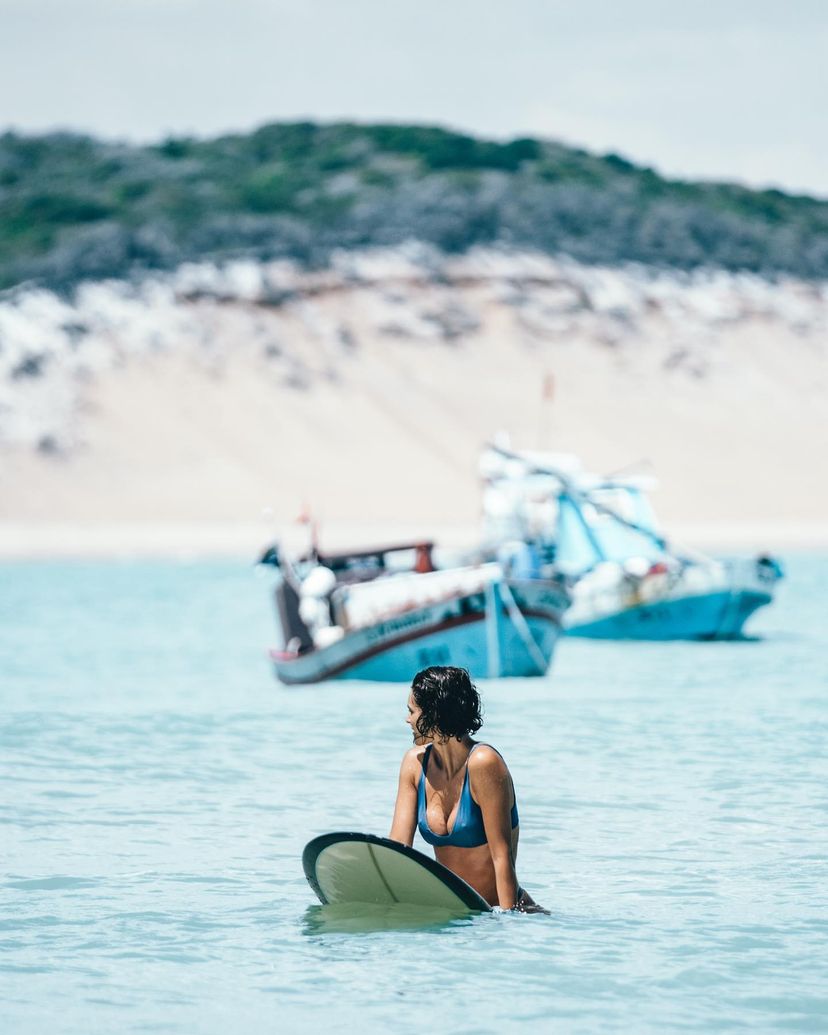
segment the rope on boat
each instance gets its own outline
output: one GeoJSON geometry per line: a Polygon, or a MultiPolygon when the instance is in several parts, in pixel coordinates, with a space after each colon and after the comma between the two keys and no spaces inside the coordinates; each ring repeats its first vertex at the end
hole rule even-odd
{"type": "Polygon", "coordinates": [[[533,636],[530,628],[524,616],[520,610],[507,583],[502,580],[500,586],[505,604],[511,620],[520,638],[526,647],[530,657],[538,669],[538,675],[543,675],[547,668],[547,662],[533,636]]]}

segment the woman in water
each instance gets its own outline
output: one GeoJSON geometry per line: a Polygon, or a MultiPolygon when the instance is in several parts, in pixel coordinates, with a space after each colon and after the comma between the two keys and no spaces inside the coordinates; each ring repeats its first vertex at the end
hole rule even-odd
{"type": "Polygon", "coordinates": [[[407,723],[412,730],[415,746],[405,754],[401,766],[398,791],[390,838],[411,846],[417,825],[425,841],[434,846],[436,859],[467,882],[493,906],[527,912],[544,912],[518,884],[515,867],[519,833],[517,808],[511,774],[499,753],[488,745],[475,742],[471,737],[482,725],[479,696],[466,670],[453,667],[430,667],[416,674],[408,700],[407,723]]]}

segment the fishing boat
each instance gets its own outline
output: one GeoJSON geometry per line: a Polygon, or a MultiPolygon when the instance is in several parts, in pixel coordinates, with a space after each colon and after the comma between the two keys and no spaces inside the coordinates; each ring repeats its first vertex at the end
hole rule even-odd
{"type": "Polygon", "coordinates": [[[269,653],[278,679],[285,684],[304,684],[337,679],[408,682],[418,670],[428,666],[449,664],[467,668],[473,678],[543,676],[548,670],[569,601],[567,588],[558,576],[538,578],[506,577],[498,562],[474,563],[435,571],[432,542],[409,543],[340,553],[322,553],[316,548],[293,561],[276,545],[269,548],[259,560],[276,574],[273,591],[281,643],[269,653]]]}
{"type": "Polygon", "coordinates": [[[744,636],[745,623],[758,608],[770,604],[783,567],[767,553],[748,560],[715,560],[691,550],[673,548],[661,532],[646,492],[654,486],[654,479],[633,476],[604,478],[585,473],[574,456],[536,453],[517,453],[493,445],[480,458],[489,499],[484,498],[484,509],[489,515],[488,537],[498,543],[498,552],[508,571],[506,554],[511,552],[524,570],[528,565],[542,574],[552,566],[570,581],[573,599],[563,621],[567,635],[601,639],[690,640],[738,639],[744,636]]]}

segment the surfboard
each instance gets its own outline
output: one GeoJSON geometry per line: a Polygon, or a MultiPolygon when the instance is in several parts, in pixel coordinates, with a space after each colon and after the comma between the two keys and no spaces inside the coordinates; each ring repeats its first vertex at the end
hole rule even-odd
{"type": "Polygon", "coordinates": [[[489,912],[491,907],[475,890],[458,876],[435,860],[401,843],[374,835],[355,832],[333,832],[316,837],[307,844],[302,855],[303,869],[310,885],[323,904],[357,904],[389,905],[402,904],[430,909],[441,909],[458,916],[467,915],[471,912],[489,912]]]}

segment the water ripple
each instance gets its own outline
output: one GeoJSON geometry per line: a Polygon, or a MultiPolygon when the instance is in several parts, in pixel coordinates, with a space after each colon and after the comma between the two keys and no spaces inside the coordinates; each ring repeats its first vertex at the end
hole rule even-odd
{"type": "Polygon", "coordinates": [[[762,642],[743,644],[563,644],[552,678],[484,685],[486,735],[510,760],[521,804],[520,880],[552,911],[550,918],[490,914],[467,920],[317,905],[300,871],[301,848],[314,833],[348,827],[387,831],[400,755],[407,745],[400,687],[355,684],[288,690],[273,683],[260,651],[271,635],[268,600],[246,570],[228,565],[23,565],[6,567],[2,621],[13,645],[0,660],[0,718],[3,851],[0,896],[0,967],[4,972],[3,1029],[18,1035],[87,1035],[91,1031],[193,1035],[322,1029],[407,1032],[422,1029],[424,1002],[438,999],[440,1028],[458,1033],[507,1032],[519,1027],[559,1033],[828,1031],[828,904],[826,640],[822,620],[828,560],[793,558],[780,607],[766,615],[762,642]]]}

